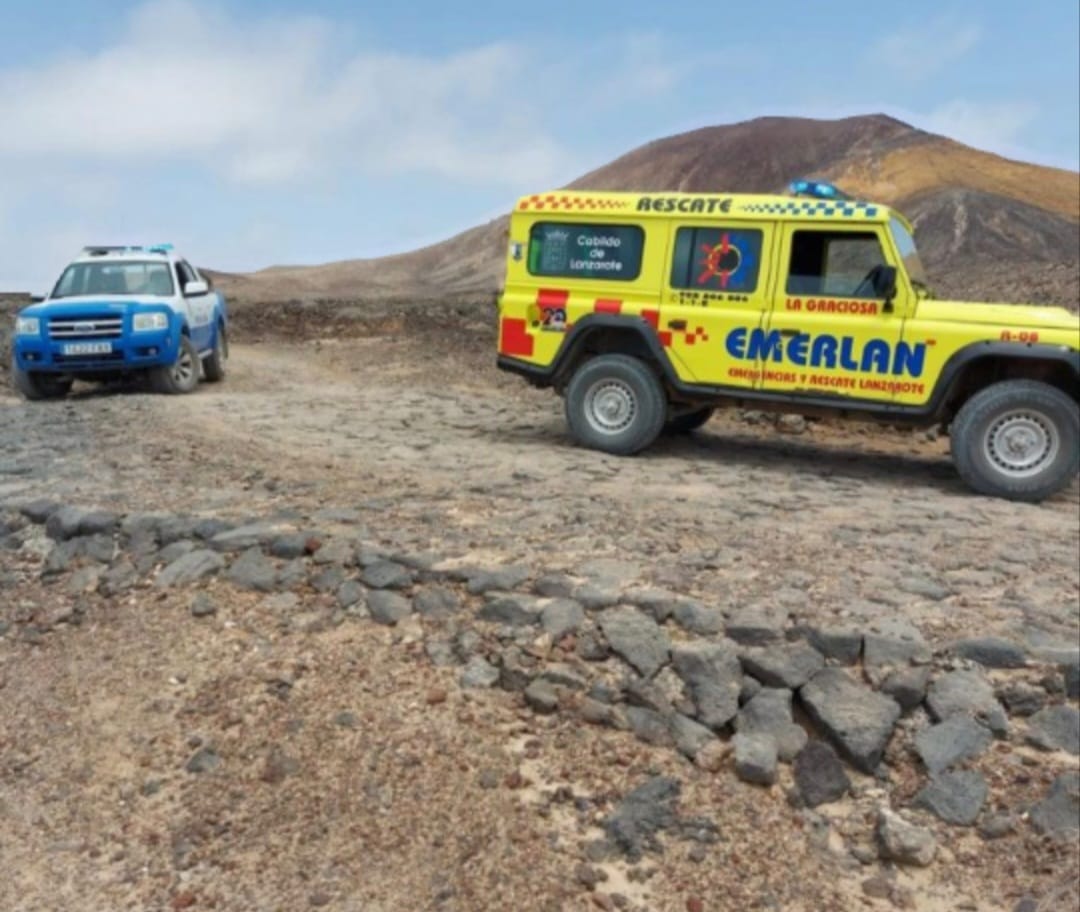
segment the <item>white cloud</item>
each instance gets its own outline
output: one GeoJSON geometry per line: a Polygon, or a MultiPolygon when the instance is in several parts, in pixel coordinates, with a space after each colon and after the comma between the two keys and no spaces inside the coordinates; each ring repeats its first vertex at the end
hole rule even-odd
{"type": "Polygon", "coordinates": [[[1017,101],[987,102],[983,103],[960,99],[956,99],[934,109],[923,119],[922,126],[978,148],[999,151],[1009,154],[1021,145],[1025,131],[1038,115],[1038,106],[1032,103],[1017,101]]]}
{"type": "Polygon", "coordinates": [[[957,16],[941,15],[912,26],[898,29],[880,39],[870,50],[868,57],[870,63],[883,65],[907,79],[917,81],[928,78],[974,49],[981,39],[982,29],[977,23],[961,21],[957,16]]]}
{"type": "Polygon", "coordinates": [[[121,165],[178,162],[205,164],[238,181],[277,182],[307,177],[328,166],[398,173],[416,170],[456,179],[496,182],[519,178],[524,168],[545,179],[558,171],[568,155],[549,137],[514,113],[519,101],[505,92],[507,84],[528,85],[524,56],[511,46],[498,44],[440,58],[373,52],[341,56],[331,23],[307,18],[231,21],[221,13],[184,0],[155,0],[135,10],[120,40],[97,53],[0,74],[0,160],[44,163],[77,160],[121,165]],[[525,149],[525,159],[510,154],[525,149]]]}
{"type": "MultiPolygon", "coordinates": [[[[0,288],[35,277],[33,290],[41,290],[72,252],[84,243],[174,240],[193,256],[196,242],[213,251],[213,264],[229,269],[236,258],[248,265],[294,257],[296,213],[310,200],[332,198],[338,187],[414,179],[418,188],[473,186],[489,198],[564,183],[582,173],[607,140],[602,131],[573,128],[636,110],[641,103],[662,104],[692,76],[716,62],[714,57],[688,57],[653,33],[572,40],[556,35],[520,43],[496,42],[451,53],[430,54],[360,43],[352,21],[258,11],[240,18],[211,5],[215,0],[149,0],[131,11],[104,46],[38,57],[33,63],[0,71],[0,288]],[[222,211],[221,190],[245,200],[257,193],[259,211],[222,211]],[[555,137],[559,127],[572,134],[566,145],[555,137]]],[[[438,237],[461,224],[433,204],[415,230],[438,237]]]]}

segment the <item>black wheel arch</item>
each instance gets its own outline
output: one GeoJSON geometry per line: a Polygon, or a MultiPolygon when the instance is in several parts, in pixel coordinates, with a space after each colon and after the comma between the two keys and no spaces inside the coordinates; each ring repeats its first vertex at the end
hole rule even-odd
{"type": "Polygon", "coordinates": [[[576,322],[566,336],[553,363],[546,370],[546,385],[562,389],[584,359],[603,354],[623,354],[635,357],[653,366],[665,381],[674,385],[678,378],[652,324],[643,318],[603,314],[591,314],[576,322]]]}
{"type": "Polygon", "coordinates": [[[1058,389],[1080,403],[1080,352],[1063,346],[1000,342],[983,342],[967,346],[952,355],[943,368],[931,399],[929,411],[943,421],[950,421],[969,398],[993,383],[1016,379],[1038,380],[1058,389]]]}

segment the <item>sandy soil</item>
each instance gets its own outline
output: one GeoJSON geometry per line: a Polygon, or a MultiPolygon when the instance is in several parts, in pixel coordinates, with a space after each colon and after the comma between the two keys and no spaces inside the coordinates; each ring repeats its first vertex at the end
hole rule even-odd
{"type": "MultiPolygon", "coordinates": [[[[0,909],[119,909],[555,910],[623,907],[661,912],[918,908],[1010,912],[1022,896],[1053,897],[1077,872],[1076,846],[1053,848],[1026,831],[996,842],[953,830],[946,861],[919,873],[889,871],[893,900],[870,898],[861,884],[875,872],[856,863],[848,849],[869,837],[865,800],[834,809],[835,826],[818,835],[812,818],[788,805],[783,782],[767,792],[700,769],[628,735],[525,711],[517,694],[459,691],[453,671],[433,668],[424,655],[418,621],[390,629],[364,624],[298,629],[257,596],[214,582],[208,590],[221,608],[210,620],[190,616],[190,594],[140,588],[119,600],[95,600],[82,625],[62,625],[36,642],[0,636],[0,909]],[[641,865],[587,861],[587,846],[620,795],[657,772],[683,781],[682,808],[716,821],[721,839],[709,845],[671,838],[641,865]],[[209,744],[221,755],[221,767],[200,776],[184,770],[193,753],[209,744]],[[582,863],[606,875],[591,891],[578,882],[582,863]]],[[[176,399],[87,389],[66,403],[30,406],[0,393],[0,501],[42,496],[122,511],[170,510],[232,517],[279,515],[304,518],[330,506],[360,509],[363,538],[467,561],[526,563],[538,572],[575,569],[593,559],[618,556],[631,577],[698,596],[729,611],[748,605],[784,606],[794,620],[909,617],[933,640],[995,630],[1034,648],[1078,639],[1079,488],[1037,508],[974,497],[954,477],[943,441],[908,432],[814,424],[797,437],[732,415],[715,418],[700,435],[665,441],[638,459],[617,459],[578,449],[567,439],[556,399],[495,372],[481,339],[459,335],[237,346],[227,383],[176,399]]],[[[1035,800],[1072,757],[1020,754],[1012,747],[985,758],[985,774],[1009,782],[1015,801],[1035,800]]],[[[38,580],[34,556],[0,554],[6,613],[70,606],[71,593],[38,580]]]]}

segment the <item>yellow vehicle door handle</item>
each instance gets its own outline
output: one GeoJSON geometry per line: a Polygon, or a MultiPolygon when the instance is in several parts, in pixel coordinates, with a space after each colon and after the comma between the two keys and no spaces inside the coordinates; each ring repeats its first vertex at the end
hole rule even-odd
{"type": "Polygon", "coordinates": [[[780,335],[786,337],[792,337],[796,336],[800,334],[800,330],[793,328],[780,328],[779,331],[780,335]]]}
{"type": "Polygon", "coordinates": [[[687,320],[670,320],[667,324],[669,329],[681,331],[686,329],[687,325],[687,320]]]}

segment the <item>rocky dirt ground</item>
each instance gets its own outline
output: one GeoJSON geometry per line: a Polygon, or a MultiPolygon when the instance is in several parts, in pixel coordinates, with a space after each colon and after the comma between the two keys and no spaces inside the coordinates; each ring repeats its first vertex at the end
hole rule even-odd
{"type": "Polygon", "coordinates": [[[951,909],[1030,912],[1077,908],[1077,668],[1080,621],[1080,488],[1037,507],[974,497],[960,484],[935,434],[730,414],[631,460],[576,449],[565,435],[558,400],[496,372],[482,333],[395,334],[383,337],[237,346],[226,383],[180,399],[85,387],[65,403],[28,405],[0,391],[0,866],[0,909],[687,910],[951,909]]]}

